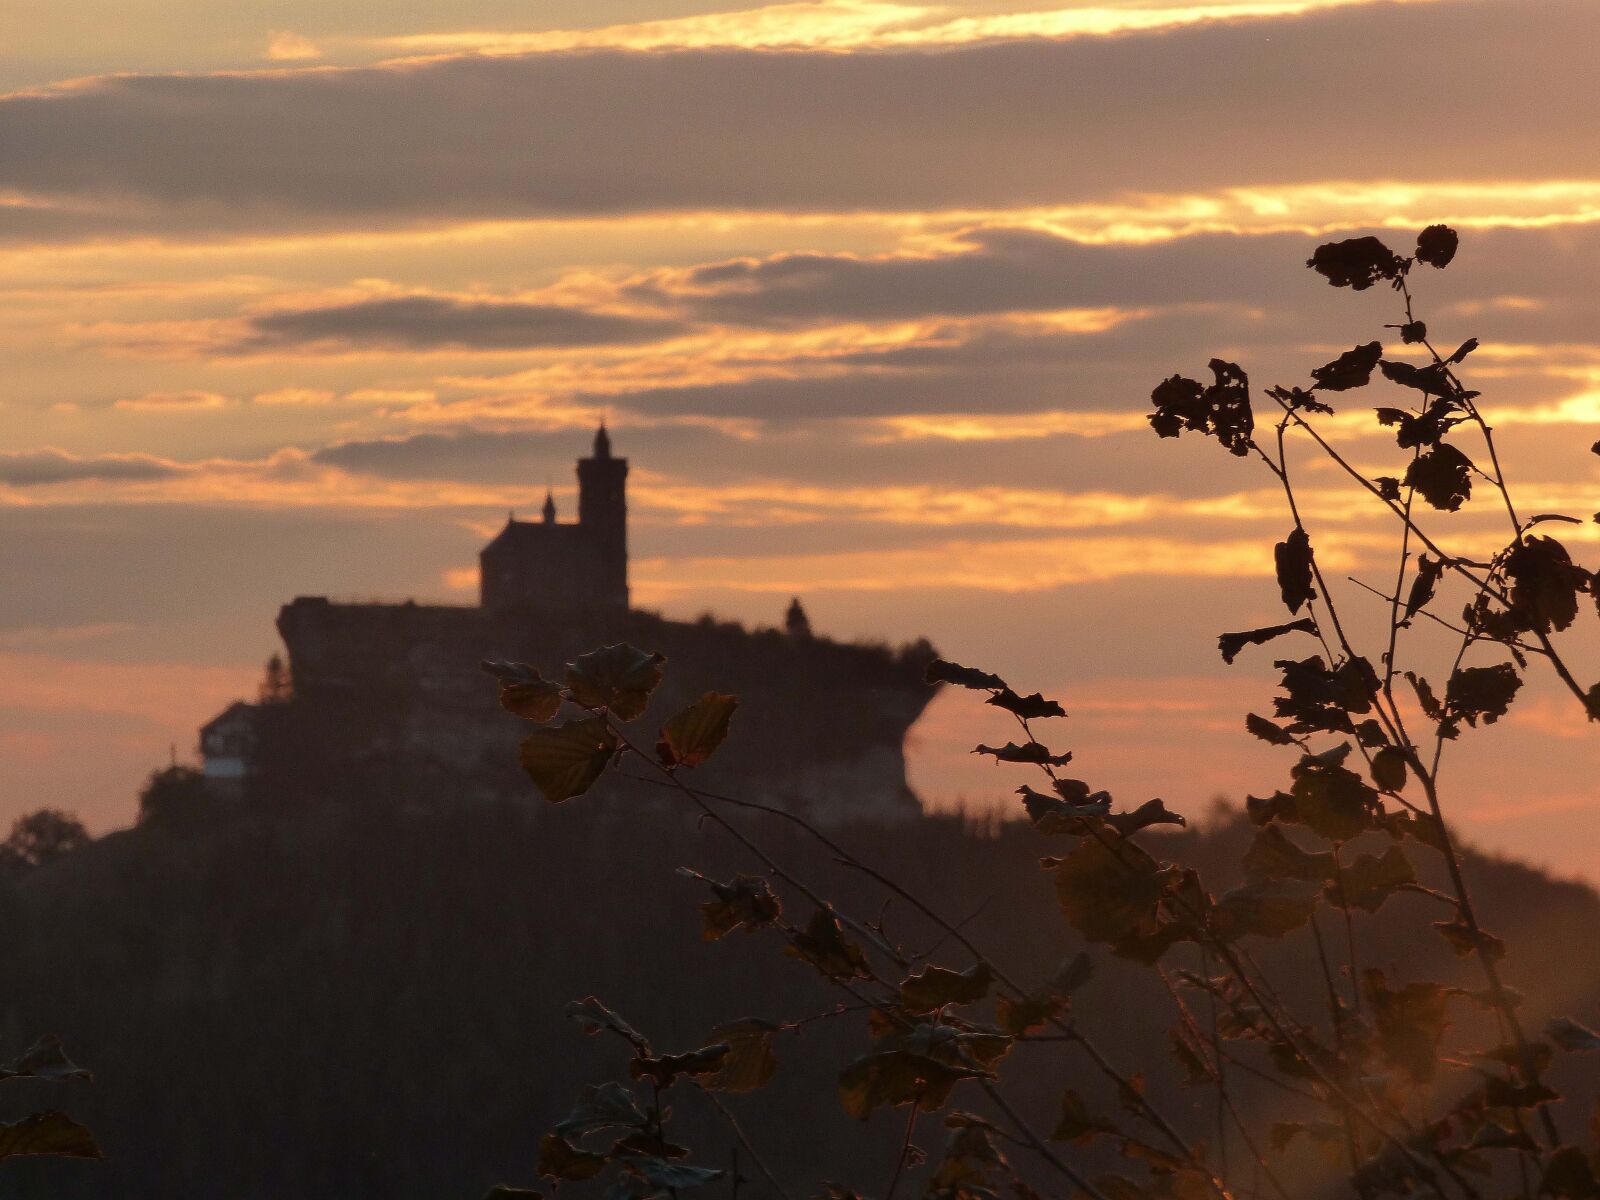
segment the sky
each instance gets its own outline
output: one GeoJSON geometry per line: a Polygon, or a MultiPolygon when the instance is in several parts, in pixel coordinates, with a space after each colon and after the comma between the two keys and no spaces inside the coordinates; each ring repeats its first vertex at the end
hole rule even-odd
{"type": "MultiPolygon", "coordinates": [[[[1086,778],[1132,804],[1155,795],[1191,814],[1284,784],[1289,760],[1244,733],[1244,713],[1270,711],[1273,650],[1219,660],[1218,633],[1281,621],[1270,548],[1293,527],[1273,478],[1199,439],[1157,440],[1145,420],[1154,383],[1220,355],[1243,363],[1257,385],[1307,383],[1307,371],[1402,319],[1392,292],[1332,290],[1302,265],[1318,242],[1374,231],[1405,253],[1421,226],[1448,221],[1463,233],[1457,262],[1417,276],[1418,308],[1440,341],[1482,340],[1469,364],[1524,510],[1592,514],[1600,496],[1600,170],[1592,135],[1600,120],[1600,9],[1587,0],[1170,0],[739,3],[692,0],[257,0],[222,6],[197,0],[13,0],[0,45],[0,821],[44,805],[74,809],[97,831],[131,823],[139,782],[172,754],[192,758],[198,724],[256,685],[278,605],[301,593],[471,603],[477,550],[512,508],[532,514],[550,484],[565,517],[576,509],[571,465],[603,416],[629,459],[633,592],[641,607],[773,625],[797,593],[822,633],[900,643],[926,634],[947,654],[1061,699],[1071,715],[1049,734],[1086,778]]],[[[1600,739],[1537,668],[1508,717],[1447,750],[1442,777],[1453,819],[1482,847],[1594,879],[1600,739]]],[[[1304,446],[1293,447],[1297,490],[1344,616],[1376,655],[1385,604],[1345,578],[1393,589],[1396,528],[1304,446]]],[[[908,743],[912,783],[932,807],[1011,805],[1021,777],[966,752],[1008,732],[969,695],[941,694],[908,743]]],[[[1405,460],[1371,410],[1406,398],[1378,384],[1343,397],[1329,431],[1363,469],[1398,474],[1405,460]]],[[[1481,499],[1431,525],[1457,553],[1491,553],[1509,537],[1502,512],[1481,499]]],[[[1581,680],[1600,679],[1600,626],[1589,612],[1562,645],[1581,680]]],[[[1410,629],[1401,651],[1442,680],[1453,648],[1443,630],[1410,629]]],[[[1594,523],[1561,529],[1581,560],[1599,566],[1594,523]]]]}

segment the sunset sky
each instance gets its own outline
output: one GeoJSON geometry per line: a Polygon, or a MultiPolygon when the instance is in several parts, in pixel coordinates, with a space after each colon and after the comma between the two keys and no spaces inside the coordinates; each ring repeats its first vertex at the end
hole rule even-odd
{"type": "MultiPolygon", "coordinates": [[[[225,702],[254,692],[278,605],[300,593],[472,602],[477,549],[511,509],[532,514],[550,483],[565,517],[575,512],[572,464],[602,414],[629,458],[634,596],[643,607],[774,624],[797,592],[823,633],[900,642],[926,634],[946,653],[1062,699],[1071,715],[1054,737],[1085,777],[1131,803],[1159,794],[1181,811],[1282,786],[1289,760],[1243,733],[1245,711],[1270,711],[1273,649],[1221,663],[1216,634],[1282,620],[1270,548],[1291,526],[1271,477],[1195,438],[1160,442],[1144,421],[1155,382],[1235,357],[1258,385],[1307,383],[1307,371],[1402,319],[1392,292],[1332,290],[1301,265],[1319,241],[1377,231],[1404,252],[1422,225],[1449,221],[1464,237],[1455,265],[1418,274],[1419,307],[1442,343],[1483,340],[1466,373],[1496,422],[1507,472],[1528,510],[1593,514],[1600,499],[1600,97],[1600,7],[1591,0],[1099,0],[1091,4],[834,0],[743,8],[694,0],[249,0],[13,0],[0,44],[0,821],[43,804],[75,809],[98,830],[130,823],[139,781],[225,702]]],[[[1508,719],[1446,755],[1455,818],[1479,844],[1598,879],[1600,739],[1538,669],[1508,719]]],[[[964,753],[1007,732],[969,696],[943,695],[912,736],[912,782],[932,804],[1007,802],[1020,778],[964,753]]],[[[1392,588],[1393,525],[1307,454],[1299,478],[1323,566],[1392,588]]],[[[1378,385],[1345,396],[1331,428],[1361,466],[1399,475],[1405,461],[1370,409],[1407,398],[1378,385]]],[[[1453,548],[1503,543],[1505,518],[1485,498],[1433,524],[1453,548]]],[[[1600,624],[1588,610],[1565,645],[1584,683],[1600,678],[1600,624]]],[[[1408,643],[1443,680],[1448,644],[1419,627],[1408,643]]],[[[1600,526],[1562,532],[1586,563],[1600,566],[1600,526]]],[[[1352,588],[1340,601],[1366,633],[1383,606],[1352,588]]]]}

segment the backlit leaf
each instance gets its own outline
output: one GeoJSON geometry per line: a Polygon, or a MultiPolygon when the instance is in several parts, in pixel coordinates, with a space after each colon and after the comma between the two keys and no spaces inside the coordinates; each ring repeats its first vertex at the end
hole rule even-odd
{"type": "Polygon", "coordinates": [[[1085,838],[1056,868],[1056,893],[1066,919],[1085,939],[1095,942],[1113,942],[1133,934],[1155,932],[1157,905],[1176,877],[1176,869],[1159,865],[1145,850],[1108,829],[1097,836],[1085,838]]]}
{"type": "Polygon", "coordinates": [[[16,1078],[29,1078],[52,1081],[92,1080],[91,1072],[75,1064],[68,1058],[58,1036],[46,1035],[38,1039],[33,1046],[16,1060],[0,1066],[0,1080],[16,1078]]]}
{"type": "Polygon", "coordinates": [[[606,1156],[580,1149],[558,1134],[549,1133],[541,1141],[537,1168],[540,1175],[560,1180],[580,1181],[592,1178],[604,1168],[607,1162],[606,1156]]]}
{"type": "Polygon", "coordinates": [[[1071,752],[1055,754],[1039,743],[1030,741],[1024,744],[1009,742],[1005,746],[995,747],[980,744],[971,753],[992,755],[1000,762],[1058,766],[1067,764],[1072,758],[1071,752]]]}
{"type": "Polygon", "coordinates": [[[483,669],[497,678],[501,684],[499,703],[508,711],[520,717],[542,723],[550,721],[556,716],[561,704],[561,686],[554,681],[543,679],[536,669],[526,664],[497,660],[484,660],[481,664],[483,669]]]}
{"type": "Polygon", "coordinates": [[[1447,716],[1466,720],[1468,724],[1476,726],[1480,719],[1486,724],[1492,724],[1507,712],[1509,705],[1521,687],[1522,681],[1511,663],[1500,663],[1491,666],[1460,668],[1452,675],[1446,687],[1445,708],[1447,716]]]}
{"type": "Polygon", "coordinates": [[[611,1128],[643,1128],[648,1120],[636,1102],[632,1092],[620,1083],[607,1082],[596,1086],[586,1086],[580,1091],[578,1100],[569,1114],[551,1130],[565,1138],[580,1138],[590,1133],[611,1128]]]}
{"type": "Polygon", "coordinates": [[[1398,989],[1390,989],[1381,970],[1370,968],[1363,973],[1363,989],[1376,1026],[1380,1051],[1388,1064],[1418,1084],[1430,1082],[1435,1073],[1438,1059],[1438,1045],[1448,1024],[1447,991],[1441,985],[1431,982],[1410,983],[1398,989]]]}
{"type": "Polygon", "coordinates": [[[623,721],[634,719],[643,713],[651,694],[662,680],[665,657],[658,653],[647,653],[625,643],[616,643],[584,654],[567,665],[565,679],[576,703],[586,708],[605,709],[623,721]]]}
{"type": "Polygon", "coordinates": [[[727,1045],[728,1051],[718,1071],[699,1080],[699,1085],[709,1090],[729,1092],[746,1092],[759,1089],[769,1082],[776,1070],[777,1062],[773,1044],[780,1027],[761,1018],[747,1018],[717,1026],[708,1036],[709,1043],[727,1045]]]}
{"type": "Polygon", "coordinates": [[[1099,1134],[1115,1133],[1115,1127],[1107,1120],[1091,1112],[1076,1091],[1069,1089],[1063,1092],[1060,1117],[1049,1139],[1055,1141],[1086,1143],[1099,1134]]]}
{"type": "Polygon", "coordinates": [[[629,1064],[630,1075],[637,1079],[649,1079],[659,1088],[669,1088],[680,1074],[693,1076],[714,1074],[721,1069],[731,1048],[726,1044],[713,1044],[683,1053],[657,1056],[636,1055],[629,1064]]]}
{"type": "Polygon", "coordinates": [[[816,909],[805,930],[795,934],[785,951],[790,956],[810,963],[830,979],[870,978],[872,973],[859,946],[845,938],[840,924],[832,912],[825,909],[816,909]]]}
{"type": "Polygon", "coordinates": [[[1343,391],[1367,385],[1382,353],[1382,346],[1378,341],[1373,341],[1346,351],[1333,361],[1321,367],[1312,370],[1311,374],[1318,388],[1323,391],[1343,391]]]}
{"type": "Polygon", "coordinates": [[[1316,633],[1316,627],[1309,618],[1303,618],[1292,622],[1245,631],[1219,635],[1218,644],[1225,663],[1232,664],[1240,651],[1247,645],[1259,645],[1292,632],[1316,633]]]}
{"type": "Polygon", "coordinates": [[[1025,697],[1007,688],[988,699],[986,703],[1006,710],[1026,719],[1066,716],[1065,710],[1056,701],[1047,699],[1037,692],[1025,697]]]}
{"type": "Polygon", "coordinates": [[[1600,1050],[1600,1034],[1569,1018],[1562,1017],[1549,1020],[1545,1030],[1547,1037],[1562,1050],[1584,1052],[1600,1050]]]}
{"type": "Polygon", "coordinates": [[[648,1044],[643,1035],[596,997],[590,996],[581,1000],[569,1002],[565,1010],[567,1017],[578,1023],[585,1033],[592,1036],[602,1032],[613,1032],[623,1037],[643,1053],[648,1053],[648,1044]]]}
{"type": "Polygon", "coordinates": [[[1326,893],[1330,901],[1342,907],[1357,907],[1369,912],[1376,912],[1388,898],[1403,887],[1416,883],[1415,869],[1399,845],[1391,845],[1382,856],[1364,854],[1342,867],[1337,879],[1327,884],[1326,893]]]}
{"type": "Polygon", "coordinates": [[[618,747],[614,733],[602,715],[567,722],[555,727],[535,729],[522,742],[519,757],[523,768],[548,802],[559,803],[584,793],[600,778],[618,747]]]}
{"type": "Polygon", "coordinates": [[[1404,789],[1407,779],[1407,759],[1404,751],[1394,746],[1384,746],[1376,751],[1372,758],[1371,771],[1373,779],[1379,788],[1391,792],[1398,792],[1404,789]]]}
{"type": "Polygon", "coordinates": [[[704,921],[702,937],[706,941],[715,941],[741,928],[752,930],[776,923],[782,911],[780,900],[771,890],[765,878],[740,874],[724,884],[685,868],[680,868],[680,873],[701,880],[710,886],[714,898],[699,905],[704,921]]]}
{"type": "Polygon", "coordinates": [[[727,736],[730,718],[739,705],[738,697],[707,691],[699,700],[667,721],[662,728],[657,746],[658,759],[667,767],[696,767],[705,761],[721,744],[727,736]]]}
{"type": "Polygon", "coordinates": [[[908,1012],[918,1014],[932,1012],[951,1004],[962,1005],[974,1003],[986,995],[992,983],[992,974],[987,964],[980,961],[968,970],[957,972],[931,964],[902,981],[899,990],[901,1006],[908,1012]]]}
{"type": "Polygon", "coordinates": [[[1230,891],[1218,898],[1214,913],[1215,928],[1219,937],[1229,941],[1248,935],[1277,938],[1304,926],[1310,919],[1320,899],[1322,889],[1314,883],[1299,879],[1283,878],[1262,880],[1230,891]]]}

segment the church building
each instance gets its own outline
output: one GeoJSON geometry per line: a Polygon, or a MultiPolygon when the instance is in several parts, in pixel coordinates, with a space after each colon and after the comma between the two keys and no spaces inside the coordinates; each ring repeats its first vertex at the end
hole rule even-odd
{"type": "Polygon", "coordinates": [[[579,503],[577,523],[560,523],[552,494],[547,493],[540,522],[518,521],[512,515],[498,535],[480,551],[480,605],[493,612],[534,611],[558,607],[623,613],[629,609],[625,487],[629,461],[612,456],[610,437],[602,422],[595,436],[592,456],[578,460],[579,503]]]}

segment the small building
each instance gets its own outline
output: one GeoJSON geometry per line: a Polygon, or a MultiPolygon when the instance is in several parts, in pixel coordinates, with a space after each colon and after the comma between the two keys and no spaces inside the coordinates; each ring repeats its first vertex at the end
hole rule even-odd
{"type": "Polygon", "coordinates": [[[208,783],[226,789],[241,788],[254,760],[257,741],[257,705],[241,701],[232,704],[200,729],[199,743],[204,775],[208,783]]]}

